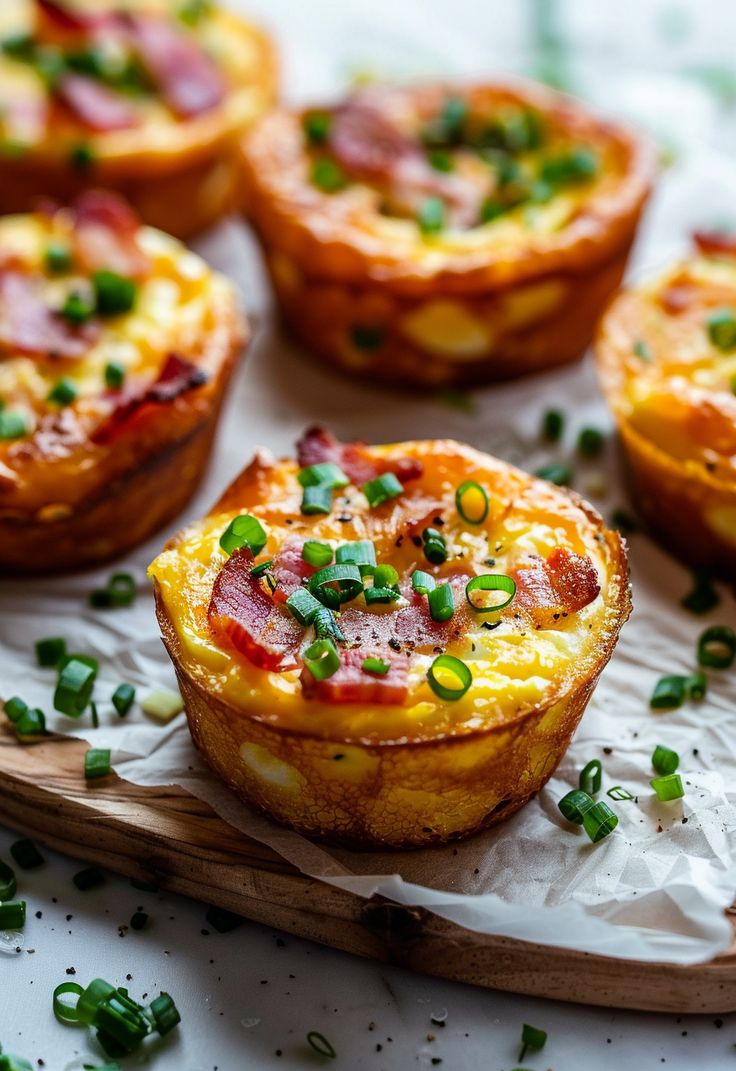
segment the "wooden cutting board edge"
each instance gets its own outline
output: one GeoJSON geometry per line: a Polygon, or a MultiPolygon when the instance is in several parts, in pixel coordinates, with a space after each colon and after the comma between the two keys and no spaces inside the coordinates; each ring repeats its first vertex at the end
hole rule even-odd
{"type": "Polygon", "coordinates": [[[0,823],[66,854],[133,878],[156,882],[159,887],[234,911],[260,923],[343,951],[459,982],[561,1000],[611,1007],[681,1013],[726,1013],[736,1010],[736,916],[732,948],[709,962],[685,967],[610,958],[472,932],[421,909],[408,908],[375,898],[370,901],[305,876],[270,849],[232,829],[207,806],[178,787],[142,787],[114,776],[88,783],[83,778],[84,741],[58,736],[25,748],[7,731],[0,734],[0,823]]]}

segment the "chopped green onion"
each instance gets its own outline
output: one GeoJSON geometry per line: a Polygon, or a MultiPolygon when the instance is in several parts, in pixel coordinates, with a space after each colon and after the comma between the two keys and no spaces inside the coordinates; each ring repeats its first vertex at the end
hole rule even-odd
{"type": "Polygon", "coordinates": [[[9,865],[0,860],[0,902],[10,900],[14,897],[17,889],[17,883],[15,873],[9,865]]]}
{"type": "Polygon", "coordinates": [[[653,356],[652,350],[649,344],[644,339],[638,339],[634,342],[633,349],[634,354],[642,360],[648,362],[652,360],[653,356]]]}
{"type": "Polygon", "coordinates": [[[80,1022],[77,1009],[78,1005],[72,1006],[60,998],[66,995],[74,995],[80,998],[84,992],[83,987],[77,983],[73,982],[64,982],[55,988],[53,995],[53,1011],[57,1020],[63,1024],[71,1024],[76,1025],[80,1022]]]}
{"type": "Polygon", "coordinates": [[[333,489],[343,488],[350,483],[349,478],[338,465],[333,462],[321,462],[301,469],[297,474],[297,478],[302,487],[323,485],[333,489]]]}
{"type": "Polygon", "coordinates": [[[81,891],[86,891],[96,887],[104,883],[104,876],[98,868],[94,867],[87,867],[75,874],[72,879],[75,886],[81,891]]]}
{"type": "Polygon", "coordinates": [[[521,1036],[521,1046],[519,1056],[519,1062],[523,1060],[528,1050],[537,1051],[541,1050],[546,1043],[548,1034],[544,1031],[527,1024],[523,1024],[521,1036]]]}
{"type": "Polygon", "coordinates": [[[345,637],[338,625],[333,611],[322,605],[319,610],[315,615],[312,621],[312,625],[318,638],[323,638],[328,637],[338,642],[345,642],[345,637]]]}
{"type": "Polygon", "coordinates": [[[680,775],[676,773],[671,773],[665,776],[661,776],[651,780],[650,783],[660,801],[666,802],[678,799],[684,797],[684,790],[680,775]]]}
{"type": "Polygon", "coordinates": [[[465,590],[467,602],[476,613],[484,614],[502,610],[508,606],[514,598],[516,593],[516,583],[512,578],[503,574],[484,574],[473,578],[468,583],[465,590]],[[472,596],[475,591],[482,592],[502,592],[505,596],[498,601],[487,604],[475,602],[472,596]]]}
{"type": "Polygon", "coordinates": [[[562,486],[568,486],[572,480],[572,473],[569,465],[564,462],[552,462],[538,468],[534,474],[538,478],[546,480],[554,484],[562,486]]]}
{"type": "Polygon", "coordinates": [[[314,540],[307,540],[304,544],[302,550],[302,559],[308,564],[318,568],[323,567],[331,563],[333,558],[333,551],[331,546],[326,543],[314,540]]]}
{"type": "Polygon", "coordinates": [[[55,667],[66,654],[66,641],[62,638],[55,637],[51,638],[42,639],[36,642],[35,647],[37,664],[41,667],[55,667]]]}
{"type": "Polygon", "coordinates": [[[212,5],[211,0],[185,0],[179,7],[176,13],[180,21],[189,26],[196,26],[207,15],[211,13],[212,9],[212,5]]]}
{"type": "Polygon", "coordinates": [[[436,149],[431,151],[427,155],[428,161],[431,167],[440,172],[447,173],[454,170],[454,162],[452,156],[447,152],[441,149],[436,149]]]}
{"type": "Polygon", "coordinates": [[[94,272],[92,276],[92,282],[95,294],[97,312],[101,315],[108,316],[121,314],[130,311],[135,303],[138,287],[134,280],[120,275],[112,271],[105,269],[94,272]]]}
{"type": "Polygon", "coordinates": [[[34,842],[26,837],[14,842],[10,847],[10,854],[18,866],[26,870],[31,869],[35,869],[43,865],[45,861],[34,842]]]}
{"type": "Polygon", "coordinates": [[[331,1059],[335,1059],[337,1054],[333,1046],[324,1035],[316,1031],[311,1031],[306,1035],[306,1039],[311,1048],[320,1055],[331,1059]]]}
{"type": "Polygon", "coordinates": [[[30,743],[35,742],[34,738],[46,733],[46,723],[44,713],[38,708],[34,708],[25,710],[18,719],[14,723],[16,735],[20,742],[26,742],[30,743]]]}
{"type": "Polygon", "coordinates": [[[415,570],[412,575],[411,581],[413,590],[421,595],[426,595],[436,587],[436,582],[434,576],[420,570],[415,570]]]}
{"type": "Polygon", "coordinates": [[[390,664],[383,660],[372,656],[364,659],[361,667],[363,671],[374,675],[384,676],[390,670],[390,664]]]}
{"type": "Polygon", "coordinates": [[[331,609],[337,609],[342,603],[351,601],[359,595],[363,589],[363,585],[360,570],[355,564],[341,563],[326,567],[316,572],[309,580],[308,589],[318,600],[331,609]]]}
{"type": "Polygon", "coordinates": [[[272,559],[260,563],[252,568],[250,572],[251,577],[257,579],[265,576],[273,591],[275,589],[276,583],[272,577],[273,583],[272,585],[268,577],[269,571],[273,565],[273,560],[272,559]]]}
{"type": "Polygon", "coordinates": [[[96,161],[96,156],[94,151],[91,146],[82,143],[73,147],[69,155],[69,162],[73,169],[82,172],[86,172],[92,169],[96,161]]]}
{"type": "Polygon", "coordinates": [[[242,924],[244,920],[242,916],[219,907],[213,905],[208,908],[205,918],[208,924],[219,933],[225,933],[230,932],[242,924]]]}
{"type": "Polygon", "coordinates": [[[29,430],[29,426],[26,418],[24,414],[18,411],[10,410],[2,410],[0,413],[0,440],[8,440],[18,438],[24,436],[29,430]]]}
{"type": "Polygon", "coordinates": [[[91,720],[94,728],[99,728],[99,719],[97,706],[95,702],[91,700],[90,705],[91,720]]]}
{"type": "Polygon", "coordinates": [[[331,513],[332,509],[332,497],[333,493],[330,487],[323,485],[317,486],[308,486],[304,488],[301,505],[301,513],[306,516],[319,515],[327,515],[331,513]]]}
{"type": "Polygon", "coordinates": [[[480,525],[486,520],[489,510],[489,500],[487,492],[477,481],[465,481],[456,489],[455,498],[456,509],[464,521],[469,524],[480,525]]]}
{"type": "Polygon", "coordinates": [[[467,692],[472,683],[472,674],[470,669],[462,660],[450,655],[440,655],[435,658],[428,671],[427,678],[432,691],[441,699],[448,701],[457,701],[467,692]],[[449,679],[455,683],[450,684],[444,683],[449,679]]]}
{"type": "Polygon", "coordinates": [[[73,658],[63,666],[60,672],[54,695],[54,708],[67,716],[77,718],[81,716],[89,703],[94,685],[96,674],[93,668],[81,661],[73,658]]]}
{"type": "Polygon", "coordinates": [[[594,806],[594,801],[587,792],[580,790],[572,790],[563,797],[558,803],[558,807],[565,819],[575,824],[582,825],[585,812],[594,806]]]}
{"type": "Polygon", "coordinates": [[[77,1020],[87,1025],[92,1025],[96,1018],[99,1006],[116,993],[116,988],[102,978],[95,978],[80,994],[75,1011],[77,1020]]]}
{"type": "Polygon", "coordinates": [[[541,432],[542,438],[550,442],[558,442],[561,438],[563,434],[565,425],[565,418],[563,412],[553,409],[549,409],[543,415],[541,432]]]}
{"type": "Polygon", "coordinates": [[[422,535],[424,556],[431,564],[442,564],[447,560],[448,554],[445,539],[439,530],[431,527],[423,529],[422,535]]]}
{"type": "Polygon", "coordinates": [[[47,397],[48,401],[60,406],[67,406],[74,402],[78,394],[77,388],[73,381],[66,377],[61,377],[54,385],[47,397]]]}
{"type": "Polygon", "coordinates": [[[382,346],[385,340],[385,331],[383,327],[357,324],[350,329],[350,340],[357,349],[368,352],[377,350],[382,346]]]}
{"type": "Polygon", "coordinates": [[[654,709],[673,709],[681,706],[685,702],[688,678],[681,676],[672,675],[661,678],[656,685],[650,701],[650,706],[654,709]]]}
{"type": "Polygon", "coordinates": [[[378,604],[386,604],[397,601],[401,598],[400,592],[395,587],[379,586],[375,585],[364,589],[363,594],[367,605],[378,604]]]}
{"type": "Polygon", "coordinates": [[[255,558],[263,550],[267,541],[267,533],[257,518],[248,514],[242,514],[231,521],[220,538],[219,545],[227,554],[231,554],[237,549],[247,547],[255,558]]]}
{"type": "Polygon", "coordinates": [[[362,489],[371,508],[375,508],[390,499],[403,494],[404,488],[394,473],[387,472],[364,484],[362,489]]]}
{"type": "Polygon", "coordinates": [[[128,683],[122,683],[116,689],[112,696],[111,700],[114,707],[120,717],[124,717],[130,710],[134,701],[136,692],[134,687],[128,683]]]}
{"type": "Polygon", "coordinates": [[[702,700],[706,694],[707,686],[706,677],[704,672],[700,671],[694,674],[687,679],[686,687],[689,698],[696,700],[702,700]]]}
{"type": "Polygon", "coordinates": [[[721,351],[730,351],[736,347],[736,317],[731,309],[724,308],[714,312],[709,318],[707,322],[708,335],[712,344],[721,351]]]}
{"type": "Polygon", "coordinates": [[[453,590],[449,583],[443,583],[436,587],[428,593],[428,600],[430,615],[433,620],[439,622],[443,622],[448,620],[453,616],[455,609],[455,604],[453,590]]]}
{"type": "Polygon", "coordinates": [[[8,1053],[4,1054],[0,1054],[0,1071],[35,1071],[29,1061],[22,1057],[8,1053]]]}
{"type": "Polygon", "coordinates": [[[304,664],[315,679],[319,681],[327,679],[334,675],[340,667],[340,658],[333,641],[328,638],[322,638],[317,640],[304,651],[303,658],[304,664]]]}
{"type": "Polygon", "coordinates": [[[626,801],[634,799],[634,795],[622,786],[618,785],[607,790],[606,794],[612,799],[616,801],[626,801]]]}
{"type": "Polygon", "coordinates": [[[85,296],[77,292],[72,291],[67,295],[61,310],[61,315],[75,326],[79,326],[85,323],[91,318],[95,311],[92,302],[85,296]]]}
{"type": "Polygon", "coordinates": [[[77,653],[72,653],[65,656],[61,659],[57,669],[60,673],[67,664],[73,660],[81,662],[91,668],[96,674],[99,670],[99,664],[98,660],[91,656],[77,653]]]}
{"type": "Polygon", "coordinates": [[[69,273],[72,262],[71,252],[69,247],[57,241],[51,241],[46,248],[44,256],[44,261],[47,272],[54,275],[69,273]]]}
{"type": "Polygon", "coordinates": [[[417,223],[422,234],[426,236],[437,234],[443,230],[445,223],[445,204],[441,198],[434,196],[429,196],[422,201],[417,214],[417,223]]]}
{"type": "Polygon", "coordinates": [[[697,652],[698,664],[703,667],[723,669],[730,668],[736,657],[736,632],[728,626],[714,625],[705,630],[698,639],[697,652]]]}
{"type": "Polygon", "coordinates": [[[0,49],[8,55],[18,58],[28,59],[33,55],[34,41],[34,37],[32,33],[20,30],[3,37],[0,41],[0,49]]]}
{"type": "Polygon", "coordinates": [[[130,928],[135,931],[140,931],[145,928],[149,920],[149,915],[142,911],[135,911],[131,917],[130,922],[130,928]]]}
{"type": "Polygon", "coordinates": [[[87,780],[95,779],[107,776],[111,771],[111,754],[110,749],[91,748],[85,753],[84,770],[84,775],[87,780]]]}
{"type": "Polygon", "coordinates": [[[599,429],[591,427],[585,427],[580,430],[577,442],[577,450],[579,454],[585,457],[592,458],[599,456],[603,451],[605,444],[605,436],[599,429]]]}
{"type": "Polygon", "coordinates": [[[593,759],[584,767],[579,776],[579,788],[591,796],[595,796],[600,790],[602,783],[602,765],[599,759],[593,759]]]}
{"type": "Polygon", "coordinates": [[[591,841],[596,844],[611,833],[618,824],[618,818],[606,803],[601,801],[593,805],[583,816],[583,826],[591,841]]]}
{"type": "Polygon", "coordinates": [[[97,1028],[97,1039],[109,1055],[120,1055],[132,1053],[138,1048],[151,1029],[151,1022],[145,1014],[143,1007],[130,998],[126,989],[118,988],[113,994],[98,1006],[94,1024],[97,1028]]]}
{"type": "Polygon", "coordinates": [[[341,191],[348,183],[348,179],[342,168],[334,161],[328,158],[320,158],[313,161],[311,172],[311,182],[324,193],[332,194],[341,191]]]}
{"type": "Polygon", "coordinates": [[[178,1025],[181,1021],[181,1017],[173,1000],[168,993],[163,992],[150,1003],[149,1009],[155,1024],[156,1031],[163,1037],[178,1025]]]}
{"type": "Polygon", "coordinates": [[[397,571],[391,564],[380,564],[375,568],[373,576],[374,587],[393,587],[398,584],[399,576],[397,571]]]}
{"type": "Polygon", "coordinates": [[[341,564],[351,564],[357,566],[362,576],[373,572],[377,564],[376,559],[375,546],[369,539],[341,544],[335,552],[335,562],[341,564]]]}
{"type": "Polygon", "coordinates": [[[709,573],[702,571],[697,571],[693,577],[693,589],[683,597],[680,604],[686,609],[695,614],[703,614],[711,610],[720,603],[720,597],[713,585],[709,573]]]}
{"type": "Polygon", "coordinates": [[[111,608],[128,607],[134,602],[137,594],[136,580],[130,573],[114,573],[110,577],[105,588],[92,590],[89,601],[94,608],[111,608]]]}
{"type": "Polygon", "coordinates": [[[598,168],[597,156],[586,148],[576,148],[547,159],[543,161],[540,171],[540,176],[543,181],[555,185],[560,185],[588,181],[596,175],[598,168]]]}
{"type": "Polygon", "coordinates": [[[18,901],[11,901],[0,903],[0,930],[21,930],[24,928],[26,915],[26,902],[22,900],[18,901]]]}
{"type": "Polygon", "coordinates": [[[673,750],[657,744],[652,755],[652,767],[659,775],[668,775],[674,773],[677,769],[680,762],[678,753],[673,750]]]}
{"type": "Polygon", "coordinates": [[[144,713],[162,723],[167,723],[184,710],[184,704],[180,694],[166,689],[157,689],[150,693],[141,703],[141,708],[144,713]]]}
{"type": "Polygon", "coordinates": [[[126,372],[125,366],[119,362],[111,361],[106,364],[105,371],[105,380],[106,384],[110,389],[115,390],[121,389],[124,383],[126,372]]]}
{"type": "Polygon", "coordinates": [[[307,139],[313,144],[324,144],[328,139],[332,123],[332,116],[330,112],[324,111],[312,111],[305,113],[302,117],[302,126],[307,139]]]}
{"type": "Polygon", "coordinates": [[[18,696],[14,696],[4,702],[4,711],[6,715],[11,722],[17,722],[24,713],[29,709],[27,704],[18,696]]]}
{"type": "Polygon", "coordinates": [[[287,599],[285,604],[299,624],[306,626],[310,625],[322,605],[305,587],[301,587],[294,590],[287,599]]]}

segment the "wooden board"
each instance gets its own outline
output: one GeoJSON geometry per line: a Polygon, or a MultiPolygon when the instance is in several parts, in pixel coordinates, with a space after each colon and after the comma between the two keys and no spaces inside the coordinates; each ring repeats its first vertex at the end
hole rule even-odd
{"type": "Polygon", "coordinates": [[[304,876],[270,849],[232,829],[206,805],[177,787],[140,787],[113,776],[87,786],[82,774],[86,742],[58,737],[33,746],[20,747],[9,732],[0,733],[0,822],[50,847],[87,861],[233,911],[262,923],[351,953],[397,964],[416,971],[486,987],[611,1007],[710,1014],[736,1011],[736,936],[731,950],[708,963],[686,967],[641,963],[567,951],[507,938],[477,934],[428,913],[375,899],[369,901],[304,876]]]}

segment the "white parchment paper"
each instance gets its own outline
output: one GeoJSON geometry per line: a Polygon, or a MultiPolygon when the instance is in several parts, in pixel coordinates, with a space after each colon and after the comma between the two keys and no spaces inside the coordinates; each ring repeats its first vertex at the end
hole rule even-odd
{"type": "MultiPolygon", "coordinates": [[[[647,701],[660,674],[693,672],[697,635],[711,621],[736,626],[733,598],[724,591],[722,604],[703,620],[681,611],[677,602],[689,587],[689,575],[641,534],[631,538],[635,610],[563,764],[538,798],[503,826],[457,845],[415,852],[359,854],[327,849],[274,825],[239,803],[205,768],[191,745],[182,716],[165,729],[146,720],[137,707],[121,721],[108,700],[120,681],[132,682],[142,696],[155,687],[174,687],[174,675],[160,641],[144,570],[170,532],[163,532],[115,567],[132,571],[141,585],[138,601],[130,610],[94,611],[87,606],[88,591],[104,582],[110,570],[50,581],[11,580],[0,585],[0,696],[18,693],[47,712],[50,727],[113,748],[118,773],[140,784],[179,784],[207,802],[233,826],[270,845],[306,873],[366,896],[379,892],[403,903],[421,905],[472,929],[614,956],[685,963],[705,960],[729,945],[731,930],[724,912],[736,895],[736,794],[732,769],[736,745],[736,686],[730,673],[710,672],[707,699],[667,714],[652,714],[647,701]],[[51,715],[54,674],[33,665],[33,641],[48,635],[65,635],[70,650],[96,655],[101,665],[96,691],[101,728],[51,715]],[[604,761],[604,788],[624,784],[638,800],[612,804],[621,818],[618,831],[596,847],[561,820],[556,803],[576,783],[578,770],[594,756],[604,761]],[[652,749],[660,742],[679,751],[686,794],[683,801],[659,804],[649,786],[652,749]]],[[[444,400],[373,388],[335,377],[308,362],[278,331],[255,248],[243,223],[231,221],[199,243],[198,250],[237,281],[256,327],[255,342],[235,378],[209,475],[198,496],[170,531],[207,508],[260,444],[285,454],[306,423],[323,420],[340,436],[380,441],[450,435],[529,467],[571,452],[577,429],[584,424],[610,426],[589,364],[470,394],[467,407],[452,408],[444,400]],[[567,444],[553,452],[539,445],[540,414],[552,404],[568,412],[567,444]]],[[[634,263],[635,271],[654,268],[685,247],[690,228],[731,216],[736,194],[736,168],[725,158],[697,149],[665,176],[644,227],[634,263]]],[[[625,503],[612,442],[603,460],[585,464],[573,458],[576,487],[606,515],[625,503]]]]}

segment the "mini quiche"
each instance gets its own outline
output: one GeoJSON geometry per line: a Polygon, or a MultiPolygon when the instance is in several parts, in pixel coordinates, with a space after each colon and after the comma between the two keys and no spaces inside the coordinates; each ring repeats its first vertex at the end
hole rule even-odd
{"type": "Polygon", "coordinates": [[[601,382],[619,429],[637,507],[661,542],[685,562],[736,580],[736,238],[703,232],[694,235],[694,255],[652,279],[619,294],[601,322],[596,349],[601,382]]]}
{"type": "Polygon", "coordinates": [[[270,43],[261,32],[207,0],[1,0],[0,19],[0,212],[28,211],[40,194],[68,201],[82,188],[108,186],[126,196],[146,222],[179,237],[187,237],[211,224],[232,208],[238,184],[238,141],[246,127],[272,103],[276,88],[275,57],[270,43]]]}
{"type": "Polygon", "coordinates": [[[148,537],[182,508],[196,487],[208,457],[223,393],[235,358],[245,340],[246,328],[232,286],[174,239],[141,225],[129,207],[110,192],[88,191],[71,210],[49,206],[35,214],[0,218],[0,571],[39,573],[77,568],[114,557],[148,537]]]}
{"type": "Polygon", "coordinates": [[[185,528],[150,566],[164,641],[176,668],[194,742],[213,769],[241,798],[301,832],[354,846],[400,847],[446,841],[505,819],[538,792],[560,762],[630,609],[627,559],[621,540],[576,496],[453,441],[410,442],[387,446],[343,445],[322,429],[311,429],[298,445],[298,463],[259,453],[205,518],[185,528]]]}
{"type": "Polygon", "coordinates": [[[244,141],[244,203],[258,233],[285,319],[306,346],[326,361],[367,377],[426,387],[483,382],[539,370],[578,358],[590,341],[597,318],[619,281],[653,177],[650,151],[621,128],[595,118],[576,103],[542,87],[498,84],[463,88],[370,86],[335,107],[271,112],[244,141]]]}

